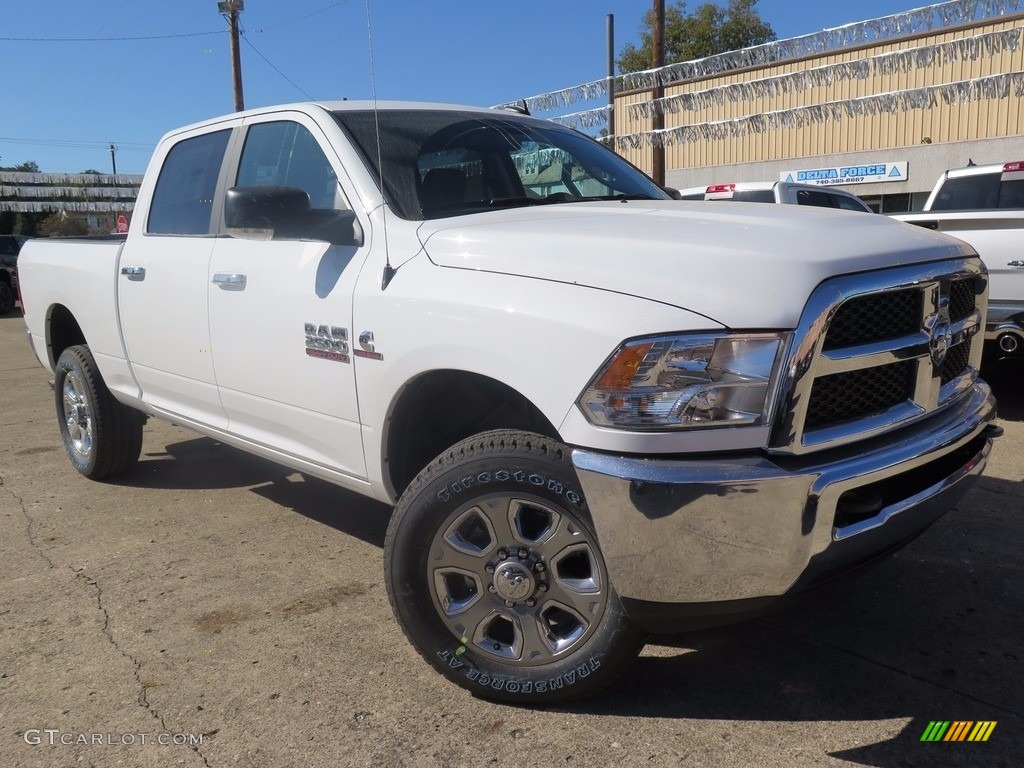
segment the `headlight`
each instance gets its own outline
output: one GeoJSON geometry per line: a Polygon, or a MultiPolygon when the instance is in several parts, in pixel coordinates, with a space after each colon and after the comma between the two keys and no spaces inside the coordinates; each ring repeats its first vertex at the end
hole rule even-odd
{"type": "Polygon", "coordinates": [[[623,344],[593,379],[578,401],[579,406],[590,421],[598,426],[637,430],[655,430],[767,424],[772,403],[773,375],[785,347],[785,334],[690,334],[632,341],[623,344]]]}

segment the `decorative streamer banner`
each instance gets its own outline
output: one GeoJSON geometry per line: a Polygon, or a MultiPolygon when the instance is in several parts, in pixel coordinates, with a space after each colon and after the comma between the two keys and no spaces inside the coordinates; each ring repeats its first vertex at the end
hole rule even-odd
{"type": "Polygon", "coordinates": [[[882,54],[873,57],[838,63],[795,72],[670,96],[628,106],[628,115],[634,119],[650,118],[656,114],[674,114],[684,111],[694,111],[759,98],[773,98],[783,94],[797,93],[812,87],[828,87],[845,80],[863,80],[872,75],[890,75],[952,62],[974,60],[1008,51],[1017,51],[1020,46],[1023,29],[1017,28],[882,54]]]}
{"type": "Polygon", "coordinates": [[[605,106],[593,109],[550,118],[549,120],[556,123],[580,130],[593,128],[608,125],[609,121],[609,114],[612,108],[609,104],[605,106]]]}
{"type": "Polygon", "coordinates": [[[519,106],[524,102],[530,113],[555,110],[579,101],[586,101],[608,96],[608,78],[601,79],[556,91],[496,105],[494,108],[499,109],[519,106]]]}
{"type": "Polygon", "coordinates": [[[747,136],[781,128],[800,128],[810,125],[839,121],[844,117],[872,116],[882,113],[892,113],[935,107],[941,102],[948,105],[963,104],[974,101],[995,100],[1024,97],[1024,72],[1014,72],[964,81],[893,92],[724,120],[610,137],[606,140],[620,150],[627,150],[658,146],[669,146],[701,141],[714,141],[747,136]]]}
{"type": "Polygon", "coordinates": [[[853,23],[819,32],[671,65],[661,68],[626,74],[621,78],[625,90],[639,90],[717,75],[736,69],[765,66],[814,55],[910,35],[978,20],[1001,16],[1024,8],[1024,0],[951,0],[945,2],[871,20],[853,23]]]}

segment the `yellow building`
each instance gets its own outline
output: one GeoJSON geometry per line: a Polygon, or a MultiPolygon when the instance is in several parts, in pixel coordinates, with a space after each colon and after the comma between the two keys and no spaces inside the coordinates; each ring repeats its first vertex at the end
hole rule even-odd
{"type": "Polygon", "coordinates": [[[667,184],[679,188],[736,181],[792,180],[820,184],[841,184],[884,213],[920,208],[942,170],[969,165],[1024,160],[1024,2],[1020,0],[983,0],[977,3],[947,2],[841,28],[621,78],[614,108],[614,147],[643,170],[651,171],[653,146],[664,145],[667,184]],[[664,130],[654,130],[653,113],[664,114],[664,130]],[[654,101],[652,87],[661,83],[665,97],[654,101]]]}

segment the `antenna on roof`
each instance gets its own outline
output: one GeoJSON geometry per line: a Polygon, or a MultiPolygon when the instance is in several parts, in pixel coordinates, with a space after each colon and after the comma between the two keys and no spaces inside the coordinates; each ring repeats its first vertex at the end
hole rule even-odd
{"type": "Polygon", "coordinates": [[[520,99],[513,103],[504,104],[499,108],[506,110],[513,111],[528,116],[531,114],[525,99],[520,99]]]}
{"type": "Polygon", "coordinates": [[[385,290],[397,272],[390,262],[387,233],[387,211],[382,152],[375,74],[375,70],[372,40],[372,30],[370,6],[370,0],[365,2],[367,22],[368,46],[370,65],[371,88],[375,126],[378,171],[379,175],[379,185],[382,196],[382,206],[381,210],[385,258],[386,262],[382,275],[381,290],[385,290]]]}

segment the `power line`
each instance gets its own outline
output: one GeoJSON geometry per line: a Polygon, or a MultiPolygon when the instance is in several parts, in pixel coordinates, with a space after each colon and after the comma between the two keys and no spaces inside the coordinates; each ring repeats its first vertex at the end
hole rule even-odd
{"type": "Polygon", "coordinates": [[[345,4],[352,0],[340,0],[303,16],[295,18],[290,20],[267,25],[251,31],[262,33],[267,30],[299,22],[321,13],[335,7],[345,4]]]}
{"type": "MultiPolygon", "coordinates": [[[[182,38],[217,35],[222,34],[218,30],[208,32],[201,32],[161,35],[114,37],[43,37],[39,38],[21,37],[0,37],[0,41],[13,42],[42,43],[47,42],[78,42],[82,43],[101,42],[137,41],[182,38]]],[[[345,4],[352,0],[339,0],[317,10],[297,18],[264,26],[251,31],[261,33],[267,30],[300,22],[338,6],[345,4]]]]}
{"type": "MultiPolygon", "coordinates": [[[[106,149],[111,142],[103,141],[61,139],[30,139],[11,137],[0,137],[0,142],[15,144],[21,144],[76,149],[106,149]]],[[[147,144],[135,142],[116,142],[119,150],[143,152],[151,152],[156,144],[147,144]]]]}
{"type": "Polygon", "coordinates": [[[0,37],[0,41],[13,42],[100,42],[123,41],[138,41],[206,36],[222,34],[218,31],[200,32],[165,35],[136,36],[126,37],[46,38],[32,38],[0,37]]]}
{"type": "Polygon", "coordinates": [[[245,35],[240,38],[276,72],[310,100],[314,100],[314,97],[309,94],[288,77],[258,50],[248,39],[245,35]]]}

